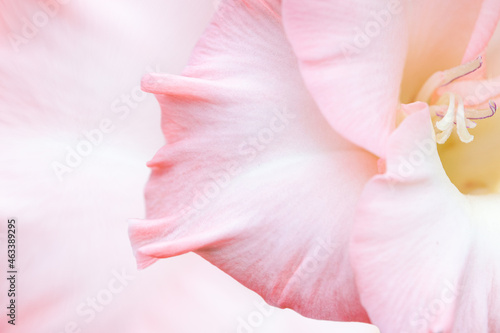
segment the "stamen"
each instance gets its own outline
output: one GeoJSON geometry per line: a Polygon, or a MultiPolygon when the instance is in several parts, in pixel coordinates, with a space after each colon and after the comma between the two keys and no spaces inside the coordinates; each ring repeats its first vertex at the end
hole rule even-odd
{"type": "Polygon", "coordinates": [[[434,92],[438,87],[446,85],[457,79],[467,75],[479,69],[482,65],[482,58],[481,56],[471,61],[453,68],[444,71],[440,71],[433,74],[424,84],[418,93],[416,100],[425,102],[429,102],[429,100],[434,92]]]}
{"type": "Polygon", "coordinates": [[[442,119],[436,122],[436,128],[443,131],[436,136],[437,143],[441,144],[445,143],[450,136],[455,125],[457,128],[457,133],[461,141],[465,143],[468,143],[472,141],[474,137],[468,132],[467,128],[473,128],[477,125],[472,121],[466,118],[464,104],[462,97],[454,94],[447,94],[447,96],[443,96],[440,98],[441,102],[444,98],[449,98],[449,104],[446,113],[442,118],[442,119]],[[458,107],[455,109],[455,98],[458,98],[458,107]]]}
{"type": "MultiPolygon", "coordinates": [[[[469,133],[468,129],[475,128],[477,124],[472,120],[479,120],[491,117],[496,113],[497,107],[494,101],[489,100],[489,108],[483,109],[474,109],[473,106],[481,104],[488,99],[484,98],[480,103],[473,103],[467,99],[467,105],[471,107],[466,109],[464,101],[460,94],[451,92],[447,92],[441,95],[437,89],[447,85],[454,81],[475,71],[482,66],[482,57],[480,56],[469,62],[448,70],[436,72],[428,79],[420,90],[417,96],[417,100],[425,102],[429,104],[429,110],[434,118],[438,117],[442,118],[435,123],[436,129],[442,131],[436,135],[436,141],[441,144],[446,143],[456,125],[458,137],[462,142],[467,143],[473,141],[474,136],[469,133]],[[439,97],[437,101],[433,97],[435,93],[439,97]]],[[[468,83],[463,87],[470,87],[477,81],[465,81],[462,83],[468,83]]],[[[447,90],[455,90],[456,86],[452,85],[447,90]]]]}
{"type": "MultiPolygon", "coordinates": [[[[477,109],[465,108],[465,116],[466,120],[467,128],[474,128],[476,125],[476,123],[470,120],[480,120],[489,118],[495,115],[497,108],[497,104],[493,101],[489,101],[489,109],[477,109]]],[[[432,113],[439,117],[443,118],[446,113],[446,106],[442,105],[433,105],[429,107],[429,108],[432,113]]],[[[440,102],[444,99],[441,97],[439,101],[440,102]]]]}
{"type": "Polygon", "coordinates": [[[447,141],[451,134],[453,129],[453,127],[449,127],[447,130],[440,133],[436,135],[436,139],[437,143],[442,144],[443,144],[447,141]]]}
{"type": "Polygon", "coordinates": [[[465,121],[467,129],[468,128],[472,128],[472,129],[476,127],[477,125],[476,123],[471,120],[466,118],[465,121]]]}
{"type": "Polygon", "coordinates": [[[455,102],[455,94],[447,94],[447,96],[443,96],[439,99],[441,100],[449,96],[449,103],[448,108],[444,116],[440,121],[436,122],[436,127],[443,132],[436,135],[436,141],[440,144],[444,144],[450,136],[454,127],[455,117],[456,119],[455,102]]]}
{"type": "Polygon", "coordinates": [[[469,119],[476,119],[474,120],[485,119],[491,117],[496,113],[497,107],[496,103],[494,101],[490,101],[489,104],[489,109],[466,109],[465,112],[465,117],[469,119]]]}
{"type": "Polygon", "coordinates": [[[464,106],[463,100],[459,95],[458,97],[458,105],[456,117],[457,134],[462,142],[467,143],[471,142],[474,138],[468,131],[466,126],[466,122],[464,106]]]}
{"type": "Polygon", "coordinates": [[[459,66],[443,71],[444,75],[444,82],[446,82],[441,85],[443,86],[448,84],[479,69],[482,65],[482,57],[480,56],[473,60],[459,66]]]}
{"type": "MultiPolygon", "coordinates": [[[[436,105],[434,110],[440,110],[435,112],[435,115],[441,118],[443,118],[445,113],[445,111],[439,111],[443,108],[437,106],[436,105]]],[[[467,128],[474,128],[478,125],[473,121],[471,120],[466,118],[465,121],[467,128]]],[[[431,110],[432,111],[434,107],[434,106],[430,108],[431,110]]],[[[467,108],[465,111],[466,115],[467,113],[467,108]]],[[[455,120],[454,125],[456,125],[456,121],[455,120]]]]}
{"type": "Polygon", "coordinates": [[[493,100],[489,102],[490,109],[465,109],[463,100],[461,96],[450,93],[448,93],[440,97],[438,102],[443,103],[447,98],[449,104],[446,112],[444,112],[444,105],[434,105],[430,107],[430,110],[435,113],[435,115],[442,118],[442,119],[436,122],[436,128],[443,131],[436,136],[437,142],[441,144],[446,142],[451,133],[455,124],[457,128],[457,134],[462,142],[467,143],[472,142],[475,137],[468,132],[468,128],[475,128],[477,124],[473,121],[471,119],[475,120],[488,118],[496,114],[497,106],[493,100]],[[455,111],[455,95],[458,100],[458,106],[455,111]]]}
{"type": "Polygon", "coordinates": [[[449,94],[449,105],[445,115],[440,121],[436,122],[436,127],[440,130],[445,132],[448,128],[453,127],[453,124],[455,120],[456,115],[455,110],[455,95],[453,94],[449,94]]]}

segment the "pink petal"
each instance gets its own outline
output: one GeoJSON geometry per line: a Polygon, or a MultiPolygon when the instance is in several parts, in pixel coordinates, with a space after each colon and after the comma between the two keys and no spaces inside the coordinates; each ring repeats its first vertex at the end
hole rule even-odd
{"type": "Polygon", "coordinates": [[[152,174],[146,190],[148,220],[133,220],[130,225],[130,236],[140,267],[146,267],[159,259],[194,251],[261,295],[271,304],[282,307],[289,307],[307,316],[321,319],[366,321],[367,317],[359,303],[346,250],[354,208],[363,184],[376,172],[376,161],[373,156],[349,143],[331,129],[322,116],[304,87],[293,54],[281,27],[278,8],[273,5],[264,6],[260,1],[228,1],[223,4],[195,49],[189,65],[181,76],[154,74],[143,78],[143,89],[156,93],[162,109],[162,128],[168,141],[149,164],[152,174]]]}
{"type": "Polygon", "coordinates": [[[395,117],[407,46],[401,4],[389,4],[385,1],[314,1],[284,0],[283,5],[284,24],[289,38],[299,59],[300,67],[306,83],[322,112],[332,127],[351,141],[376,154],[383,155],[386,140],[395,126],[395,117]]]}
{"type": "Polygon", "coordinates": [[[500,25],[497,26],[489,42],[487,49],[486,56],[488,60],[488,71],[489,77],[496,77],[500,76],[500,25]]]}
{"type": "Polygon", "coordinates": [[[453,332],[477,331],[494,333],[500,331],[500,246],[498,240],[500,236],[500,231],[498,227],[500,200],[497,194],[490,196],[467,196],[468,205],[466,207],[470,213],[469,225],[471,229],[469,236],[473,243],[470,249],[459,287],[459,296],[457,302],[455,320],[453,328],[453,332]]]}
{"type": "Polygon", "coordinates": [[[403,1],[409,34],[408,36],[409,44],[402,86],[402,102],[406,103],[414,100],[419,90],[427,79],[436,72],[452,68],[460,64],[467,48],[468,42],[471,38],[475,25],[478,20],[482,1],[456,0],[446,0],[442,1],[424,0],[419,2],[403,1]]]}
{"type": "Polygon", "coordinates": [[[496,0],[483,0],[481,9],[468,45],[462,60],[462,64],[472,60],[476,57],[484,52],[495,30],[500,19],[500,2],[496,0]]]}
{"type": "MultiPolygon", "coordinates": [[[[247,313],[249,295],[235,284],[228,288],[228,280],[196,258],[173,262],[148,271],[137,272],[127,233],[127,217],[142,215],[144,210],[142,191],[149,172],[143,162],[164,142],[160,132],[156,130],[158,119],[157,104],[153,97],[144,93],[137,95],[141,76],[149,66],[174,71],[182,68],[190,49],[210,17],[212,5],[202,0],[186,3],[158,0],[143,2],[123,0],[113,1],[67,1],[42,29],[16,52],[8,40],[0,42],[0,189],[1,305],[0,333],[118,332],[122,333],[197,332],[219,333],[228,326],[235,329],[237,316],[247,313]],[[7,221],[11,217],[17,217],[17,257],[18,269],[17,319],[15,327],[7,323],[6,237],[7,221]],[[85,135],[88,131],[94,133],[92,152],[60,180],[52,167],[53,162],[65,163],[69,149],[75,150],[80,142],[90,142],[85,135]],[[111,119],[111,132],[95,134],[102,120],[111,119]],[[135,107],[127,106],[121,96],[128,96],[135,107]],[[98,312],[87,302],[95,298],[98,312]],[[158,29],[153,38],[146,38],[154,29],[158,29]],[[158,45],[156,38],[162,38],[164,45],[158,45]],[[170,53],[171,45],[176,45],[175,53],[170,53]],[[193,276],[204,276],[202,283],[193,276]],[[155,57],[158,53],[164,54],[160,60],[155,57]]],[[[9,22],[8,31],[20,33],[24,17],[42,13],[38,1],[1,1],[0,22],[9,22]]]]}
{"type": "MultiPolygon", "coordinates": [[[[475,72],[458,79],[456,82],[465,82],[473,80],[486,80],[492,76],[496,76],[500,73],[494,73],[498,57],[492,51],[497,48],[498,41],[492,39],[500,18],[500,2],[493,0],[484,0],[481,5],[479,13],[476,19],[474,28],[471,35],[461,62],[466,63],[480,56],[482,57],[483,65],[475,72]],[[490,67],[494,67],[492,72],[490,67]]],[[[464,21],[472,22],[471,13],[475,13],[475,9],[480,2],[470,2],[466,5],[471,8],[465,8],[469,14],[458,15],[462,19],[460,23],[460,29],[455,29],[450,33],[454,35],[461,33],[463,38],[448,39],[459,42],[465,40],[469,34],[465,28],[467,23],[463,26],[464,21]],[[467,17],[470,19],[462,20],[467,17]]],[[[452,91],[450,86],[446,86],[439,89],[443,92],[448,91],[452,91]]],[[[423,62],[420,58],[417,61],[417,66],[423,62]]],[[[460,51],[461,47],[454,47],[460,51]]],[[[441,50],[444,45],[440,44],[441,50]]],[[[419,72],[423,72],[420,68],[419,72]]]]}
{"type": "Polygon", "coordinates": [[[426,103],[419,103],[422,110],[409,116],[394,133],[389,143],[386,174],[374,177],[367,185],[360,200],[351,245],[353,263],[362,301],[373,323],[384,332],[496,332],[498,328],[499,304],[496,297],[498,292],[499,250],[497,242],[499,231],[495,226],[498,213],[498,198],[464,196],[451,184],[442,167],[433,137],[433,132],[426,103]]]}

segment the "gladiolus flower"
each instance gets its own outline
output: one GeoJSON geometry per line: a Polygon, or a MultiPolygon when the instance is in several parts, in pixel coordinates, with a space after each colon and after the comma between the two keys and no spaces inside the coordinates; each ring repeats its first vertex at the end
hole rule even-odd
{"type": "Polygon", "coordinates": [[[129,230],[139,267],[147,267],[159,259],[194,251],[264,297],[272,305],[291,308],[312,318],[372,322],[384,332],[497,332],[500,327],[500,306],[496,296],[500,285],[495,243],[499,230],[495,223],[500,205],[495,175],[484,171],[498,168],[494,150],[496,102],[500,94],[495,74],[495,58],[485,51],[496,27],[500,13],[499,1],[306,1],[225,0],[197,46],[182,76],[156,73],[143,77],[142,89],[155,94],[162,108],[162,127],[167,143],[148,164],[153,171],[146,189],[147,219],[131,221],[129,230]]]}
{"type": "Polygon", "coordinates": [[[177,71],[181,69],[192,45],[209,20],[214,5],[203,0],[183,1],[88,0],[84,1],[26,0],[0,2],[0,188],[0,317],[0,333],[111,333],[247,332],[257,327],[260,332],[331,332],[337,328],[345,332],[374,332],[370,326],[315,321],[291,312],[270,308],[257,296],[196,256],[186,256],[138,273],[129,244],[126,223],[128,217],[142,214],[144,209],[141,191],[149,173],[143,161],[163,142],[159,129],[153,130],[158,119],[158,106],[152,95],[140,91],[140,78],[149,67],[177,71]],[[168,56],[157,59],[156,55],[168,52],[168,56]],[[157,43],[159,37],[166,43],[157,43]]]}

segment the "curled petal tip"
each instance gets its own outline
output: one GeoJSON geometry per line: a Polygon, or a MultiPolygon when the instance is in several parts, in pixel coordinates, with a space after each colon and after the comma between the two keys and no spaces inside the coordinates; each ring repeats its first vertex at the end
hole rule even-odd
{"type": "Polygon", "coordinates": [[[164,73],[150,73],[145,75],[144,75],[141,81],[141,87],[143,91],[159,95],[168,95],[191,100],[205,100],[213,98],[213,86],[210,82],[206,80],[170,74],[164,73]]]}
{"type": "Polygon", "coordinates": [[[148,73],[143,76],[141,80],[141,89],[146,92],[154,93],[158,93],[158,91],[162,84],[164,80],[163,78],[153,73],[148,73]]]}

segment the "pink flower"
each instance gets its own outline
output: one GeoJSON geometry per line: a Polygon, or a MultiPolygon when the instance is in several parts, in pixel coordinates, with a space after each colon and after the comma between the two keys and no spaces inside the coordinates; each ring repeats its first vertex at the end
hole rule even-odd
{"type": "Polygon", "coordinates": [[[134,333],[195,332],[199,333],[242,332],[248,327],[263,332],[330,332],[340,326],[342,330],[373,331],[368,325],[354,325],[312,321],[289,311],[273,310],[256,295],[195,255],[183,257],[138,273],[131,251],[127,231],[127,217],[143,215],[144,204],[141,192],[149,172],[143,162],[164,142],[158,127],[158,106],[152,95],[140,91],[140,78],[150,67],[175,72],[180,71],[192,45],[208,21],[214,5],[203,0],[183,1],[88,0],[82,1],[40,0],[0,1],[0,153],[0,333],[134,333]],[[16,218],[16,259],[13,266],[17,272],[15,295],[11,296],[8,269],[7,220],[16,218]],[[16,320],[9,316],[10,299],[15,300],[16,320]]]}
{"type": "Polygon", "coordinates": [[[303,1],[225,0],[197,46],[183,75],[153,74],[143,77],[142,89],[155,93],[162,108],[162,127],[167,143],[148,164],[153,171],[146,189],[147,220],[133,220],[130,225],[130,234],[139,267],[147,267],[159,259],[194,251],[264,297],[272,305],[291,308],[306,316],[322,319],[371,322],[385,332],[495,332],[500,329],[499,272],[496,240],[500,235],[497,222],[500,204],[497,183],[499,162],[493,145],[500,137],[496,132],[495,101],[500,95],[493,46],[489,55],[485,49],[496,27],[500,13],[499,1],[303,1]]]}

